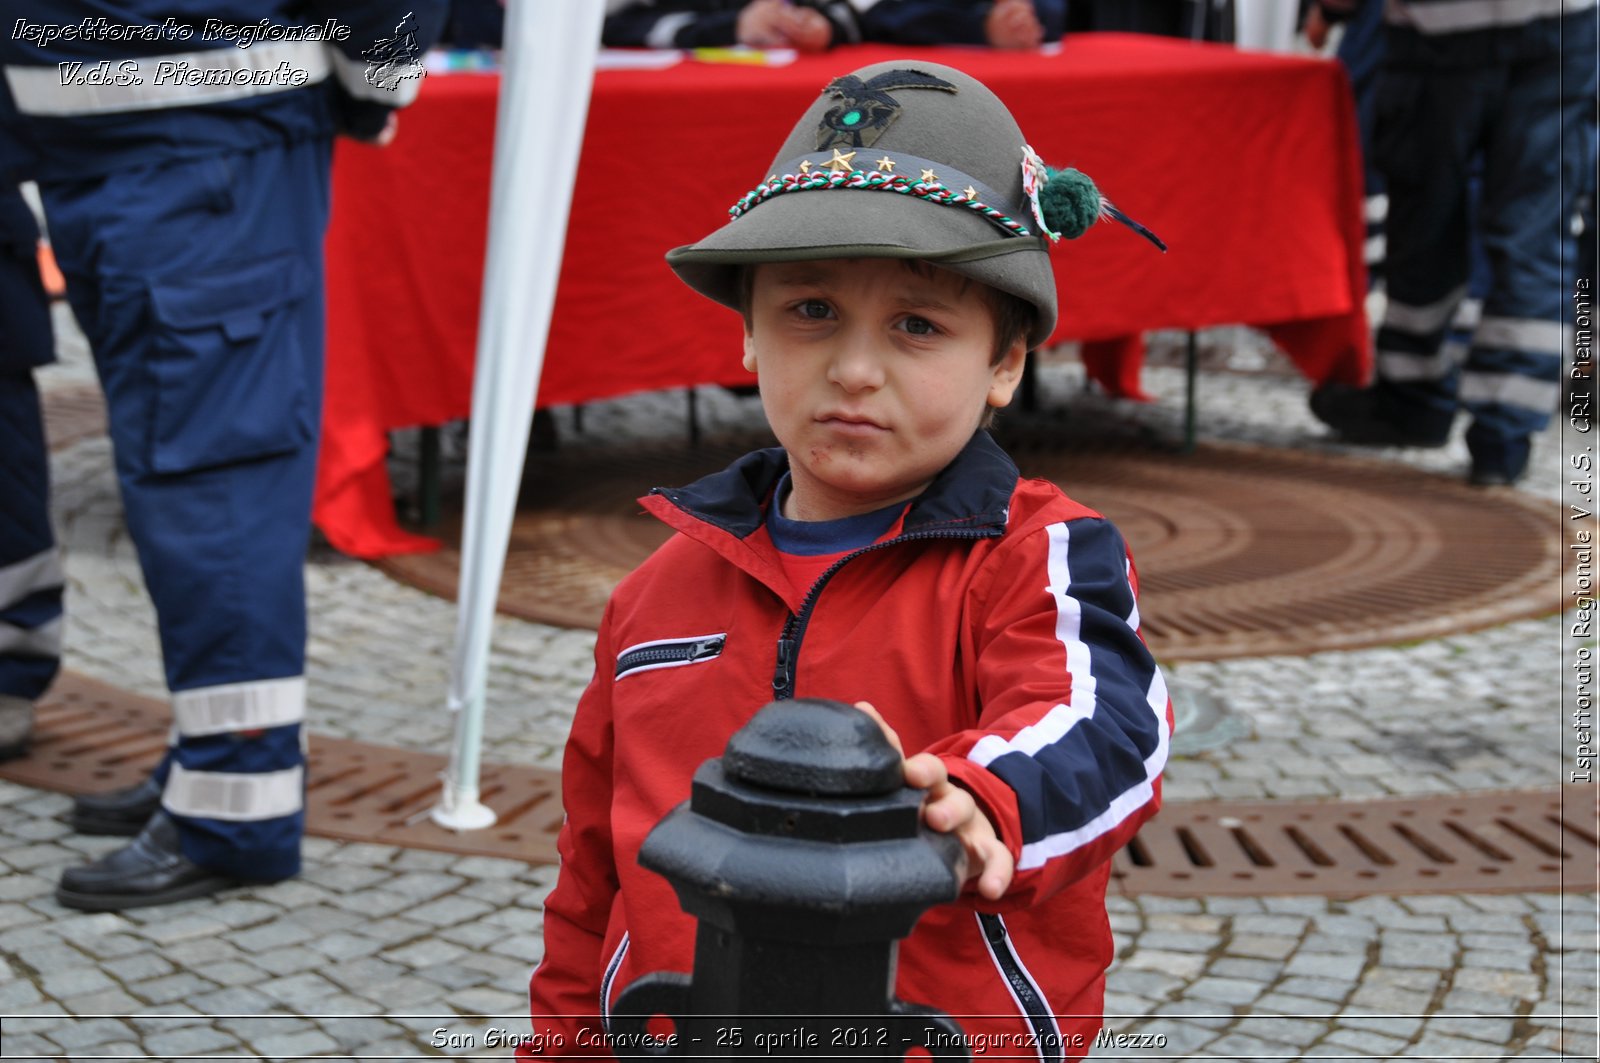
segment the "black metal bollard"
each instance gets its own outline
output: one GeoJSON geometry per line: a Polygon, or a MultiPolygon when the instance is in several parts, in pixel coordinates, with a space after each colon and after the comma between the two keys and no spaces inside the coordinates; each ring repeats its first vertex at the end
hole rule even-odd
{"type": "Polygon", "coordinates": [[[897,942],[908,935],[925,909],[958,896],[966,861],[958,841],[920,826],[921,792],[903,786],[901,759],[866,713],[840,702],[803,699],[770,703],[729,739],[722,758],[705,761],[694,775],[690,800],[657,823],[640,850],[639,863],[669,879],[684,911],[699,919],[693,975],[657,972],[636,980],[619,996],[610,1027],[618,1056],[714,1058],[900,1057],[919,1046],[942,1058],[965,1060],[969,1055],[959,1026],[943,1012],[893,998],[897,942]],[[671,1038],[647,1037],[647,1023],[658,1016],[672,1020],[671,1038]]]}

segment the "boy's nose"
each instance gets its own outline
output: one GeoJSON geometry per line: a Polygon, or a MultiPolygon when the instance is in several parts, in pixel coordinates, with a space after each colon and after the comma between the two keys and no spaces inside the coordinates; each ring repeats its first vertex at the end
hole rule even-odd
{"type": "Polygon", "coordinates": [[[873,337],[861,330],[849,330],[840,336],[829,366],[828,378],[830,382],[850,392],[874,389],[883,384],[883,365],[873,337]]]}

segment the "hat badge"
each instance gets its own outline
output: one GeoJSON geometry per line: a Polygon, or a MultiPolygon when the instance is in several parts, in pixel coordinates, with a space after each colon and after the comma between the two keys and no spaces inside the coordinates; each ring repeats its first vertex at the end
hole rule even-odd
{"type": "Polygon", "coordinates": [[[912,88],[956,92],[956,85],[923,72],[907,69],[897,69],[878,74],[864,81],[855,75],[838,77],[822,91],[840,100],[823,115],[817,130],[817,149],[825,150],[840,144],[855,148],[871,147],[899,116],[904,107],[889,92],[912,88]]]}

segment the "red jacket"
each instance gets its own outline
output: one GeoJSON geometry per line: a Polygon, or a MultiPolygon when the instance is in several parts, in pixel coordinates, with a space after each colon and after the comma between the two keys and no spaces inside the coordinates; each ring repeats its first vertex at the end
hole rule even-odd
{"type": "Polygon", "coordinates": [[[545,957],[530,982],[535,1043],[524,1055],[607,1054],[603,1024],[620,990],[648,972],[692,970],[694,926],[664,879],[636,864],[647,831],[688,796],[691,775],[704,760],[720,755],[729,736],[774,696],[873,702],[911,751],[934,751],[987,812],[1017,861],[1016,879],[1001,902],[981,902],[973,895],[929,911],[900,949],[896,996],[946,1010],[992,1054],[1038,1053],[1046,1061],[1081,1055],[1101,1023],[1104,971],[1113,954],[1104,898],[1110,858],[1157,808],[1172,719],[1164,681],[1139,634],[1132,563],[1115,528],[1044,480],[1028,480],[982,431],[909,508],[899,536],[849,556],[806,591],[791,590],[764,526],[764,505],[788,463],[781,449],[756,452],[685,489],[656,489],[642,504],[679,532],[616,589],[599,630],[595,677],[580,701],[564,760],[560,879],[545,905],[545,957]]]}

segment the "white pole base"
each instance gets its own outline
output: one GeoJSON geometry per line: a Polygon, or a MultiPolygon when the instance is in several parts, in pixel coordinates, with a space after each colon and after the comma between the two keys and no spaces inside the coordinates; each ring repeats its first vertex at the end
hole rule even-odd
{"type": "Polygon", "coordinates": [[[485,829],[495,824],[498,819],[495,812],[472,796],[453,795],[446,789],[442,803],[431,810],[430,817],[437,824],[449,830],[464,831],[485,829]]]}

